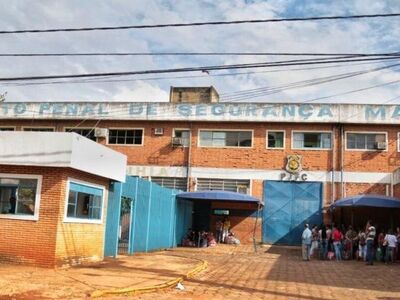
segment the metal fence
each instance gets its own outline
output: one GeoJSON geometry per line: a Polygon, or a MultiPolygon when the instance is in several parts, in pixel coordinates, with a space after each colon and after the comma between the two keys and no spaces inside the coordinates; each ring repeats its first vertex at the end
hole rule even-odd
{"type": "Polygon", "coordinates": [[[110,188],[107,213],[104,256],[116,256],[120,251],[120,254],[132,254],[136,252],[146,252],[159,249],[175,247],[180,244],[182,239],[192,223],[192,216],[193,204],[189,201],[176,199],[176,195],[178,191],[162,187],[154,183],[135,177],[128,176],[125,183],[114,183],[110,188]],[[131,205],[126,204],[127,199],[131,199],[131,205]]]}

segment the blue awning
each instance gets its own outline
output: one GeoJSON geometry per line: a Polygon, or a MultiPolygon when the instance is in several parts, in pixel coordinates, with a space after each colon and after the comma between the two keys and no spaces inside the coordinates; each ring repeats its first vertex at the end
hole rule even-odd
{"type": "Polygon", "coordinates": [[[239,193],[226,191],[211,190],[207,191],[186,192],[177,194],[177,199],[197,200],[201,200],[224,201],[232,201],[243,202],[258,203],[262,202],[258,199],[253,197],[246,194],[239,193]]]}
{"type": "Polygon", "coordinates": [[[388,208],[400,208],[400,199],[398,198],[391,197],[379,195],[369,194],[362,194],[360,195],[354,196],[341,199],[333,203],[330,207],[331,211],[332,210],[338,207],[367,207],[388,208]]]}

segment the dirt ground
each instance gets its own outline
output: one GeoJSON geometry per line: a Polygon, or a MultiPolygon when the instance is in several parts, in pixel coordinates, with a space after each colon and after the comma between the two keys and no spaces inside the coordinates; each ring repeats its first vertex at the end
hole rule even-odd
{"type": "Polygon", "coordinates": [[[181,248],[168,251],[139,255],[111,261],[89,267],[81,267],[55,271],[14,266],[0,265],[0,299],[80,299],[89,298],[90,293],[97,289],[115,287],[124,287],[132,284],[141,286],[159,283],[178,277],[192,269],[198,264],[198,259],[205,259],[209,264],[208,269],[183,282],[184,290],[178,290],[174,288],[142,295],[125,295],[108,297],[104,299],[275,299],[382,299],[391,300],[400,299],[400,264],[388,265],[377,263],[373,266],[366,266],[363,262],[349,261],[338,262],[334,261],[316,261],[305,262],[301,260],[300,250],[295,248],[275,247],[260,247],[256,254],[251,246],[218,245],[214,248],[199,249],[181,248]]]}

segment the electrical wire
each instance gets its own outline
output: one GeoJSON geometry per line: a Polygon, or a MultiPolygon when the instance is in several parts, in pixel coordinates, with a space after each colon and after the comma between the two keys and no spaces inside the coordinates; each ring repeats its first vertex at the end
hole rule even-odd
{"type": "Polygon", "coordinates": [[[351,78],[353,77],[371,73],[400,66],[400,63],[390,65],[362,71],[358,71],[338,74],[324,77],[320,77],[306,80],[294,82],[274,87],[265,87],[254,89],[238,91],[230,93],[225,93],[226,96],[220,97],[221,101],[230,102],[234,101],[238,101],[246,99],[260,97],[260,96],[269,95],[282,92],[289,89],[307,87],[327,83],[333,82],[339,80],[351,78]]]}
{"type": "Polygon", "coordinates": [[[342,64],[328,65],[313,67],[280,69],[272,70],[259,71],[245,72],[234,72],[218,74],[213,73],[209,74],[202,75],[180,76],[157,77],[153,77],[125,79],[106,79],[110,77],[105,76],[104,79],[100,78],[94,78],[71,80],[58,81],[28,82],[5,82],[0,85],[7,86],[32,86],[37,85],[70,84],[102,83],[128,82],[139,81],[165,80],[176,79],[206,78],[211,77],[218,77],[233,76],[248,75],[269,73],[290,72],[326,69],[346,67],[349,65],[352,66],[356,66],[374,64],[383,64],[379,61],[373,61],[371,62],[366,62],[350,63],[342,64]]]}
{"type": "Polygon", "coordinates": [[[152,52],[154,53],[144,52],[100,52],[97,53],[93,52],[86,53],[0,53],[0,57],[45,57],[80,56],[358,56],[362,57],[385,56],[395,56],[400,55],[400,52],[386,53],[311,53],[307,52],[303,53],[275,52],[152,52]]]}
{"type": "Polygon", "coordinates": [[[332,20],[348,20],[372,18],[382,18],[399,17],[400,13],[394,13],[390,14],[370,14],[358,15],[336,16],[327,16],[307,17],[285,18],[263,19],[238,20],[228,21],[197,22],[185,23],[152,24],[144,25],[113,26],[93,27],[69,28],[36,29],[6,30],[1,30],[0,34],[12,34],[31,33],[70,32],[93,31],[119,30],[138,29],[162,28],[173,27],[185,27],[204,26],[227,25],[247,24],[266,23],[293,22],[313,21],[332,20]]]}
{"type": "Polygon", "coordinates": [[[30,76],[12,77],[4,77],[0,78],[0,82],[22,81],[29,80],[58,79],[77,78],[89,78],[109,76],[118,76],[137,75],[152,74],[175,73],[179,73],[200,71],[204,72],[205,71],[239,69],[272,67],[285,66],[313,65],[318,64],[344,63],[351,62],[374,61],[380,61],[398,59],[400,58],[400,56],[392,56],[388,57],[364,58],[338,58],[325,60],[324,58],[312,60],[307,59],[303,60],[280,61],[272,62],[225,65],[220,65],[197,67],[192,67],[168,69],[161,69],[137,71],[119,72],[93,73],[81,74],[59,75],[30,76]]]}

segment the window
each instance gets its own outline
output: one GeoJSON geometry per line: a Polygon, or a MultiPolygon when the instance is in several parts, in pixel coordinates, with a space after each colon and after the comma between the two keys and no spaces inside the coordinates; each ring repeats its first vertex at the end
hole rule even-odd
{"type": "Polygon", "coordinates": [[[267,148],[284,148],[284,131],[267,131],[267,148]]]}
{"type": "Polygon", "coordinates": [[[109,137],[108,142],[109,144],[136,145],[142,145],[143,139],[143,129],[110,129],[109,132],[109,137]]]}
{"type": "Polygon", "coordinates": [[[29,127],[24,127],[23,130],[24,131],[41,132],[54,132],[54,128],[45,127],[41,128],[37,127],[27,128],[29,127]]]}
{"type": "Polygon", "coordinates": [[[294,132],[293,135],[293,148],[298,149],[308,148],[315,149],[330,149],[331,147],[331,133],[309,132],[294,132]]]}
{"type": "Polygon", "coordinates": [[[101,220],[102,216],[103,194],[103,189],[90,186],[74,182],[69,182],[69,190],[67,208],[67,212],[66,214],[67,218],[79,219],[94,220],[101,220]]]}
{"type": "Polygon", "coordinates": [[[250,189],[250,180],[223,179],[207,178],[197,178],[197,190],[218,190],[229,191],[234,192],[249,193],[250,189]]]}
{"type": "Polygon", "coordinates": [[[95,132],[96,131],[92,128],[68,128],[64,130],[67,132],[73,132],[81,135],[91,140],[96,141],[95,132]]]}
{"type": "Polygon", "coordinates": [[[252,131],[216,131],[200,130],[200,146],[207,147],[252,147],[252,131]]]}
{"type": "Polygon", "coordinates": [[[0,127],[0,131],[15,131],[15,128],[11,127],[0,127]]]}
{"type": "Polygon", "coordinates": [[[182,129],[174,129],[173,136],[175,138],[180,138],[181,142],[181,145],[184,147],[189,147],[190,139],[190,130],[182,129]]]}
{"type": "Polygon", "coordinates": [[[151,181],[156,183],[163,187],[185,191],[187,190],[187,178],[179,177],[153,177],[152,175],[151,180],[151,181]]]}
{"type": "Polygon", "coordinates": [[[346,149],[369,150],[386,150],[386,133],[346,133],[346,149]]]}
{"type": "Polygon", "coordinates": [[[38,194],[39,178],[25,178],[24,175],[17,176],[13,175],[0,175],[0,214],[18,217],[28,217],[28,219],[35,218],[37,219],[38,215],[38,194]]]}

